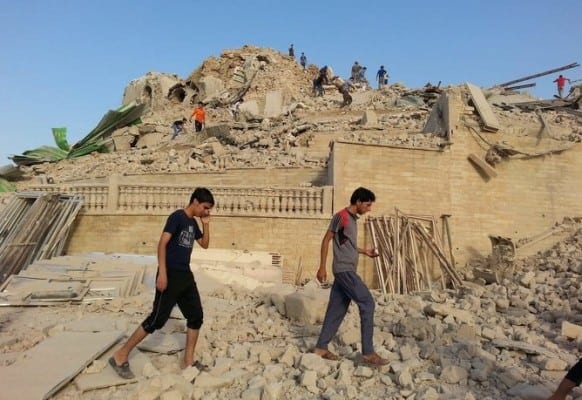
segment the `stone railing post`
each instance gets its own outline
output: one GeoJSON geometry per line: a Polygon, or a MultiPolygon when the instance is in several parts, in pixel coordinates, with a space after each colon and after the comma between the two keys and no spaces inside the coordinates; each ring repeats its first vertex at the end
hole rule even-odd
{"type": "Polygon", "coordinates": [[[109,182],[107,204],[107,211],[113,213],[117,213],[119,206],[119,195],[120,179],[120,175],[114,174],[109,177],[109,182]]]}
{"type": "Polygon", "coordinates": [[[334,210],[333,199],[333,187],[331,186],[324,186],[323,189],[322,209],[321,211],[323,215],[333,215],[334,210]]]}

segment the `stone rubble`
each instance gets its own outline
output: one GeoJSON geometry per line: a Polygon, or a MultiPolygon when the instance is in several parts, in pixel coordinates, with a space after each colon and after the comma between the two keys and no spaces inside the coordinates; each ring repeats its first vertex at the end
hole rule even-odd
{"type": "MultiPolygon", "coordinates": [[[[150,73],[129,83],[124,92],[124,104],[134,100],[148,103],[149,107],[140,125],[121,128],[113,133],[108,153],[95,153],[79,158],[35,165],[21,168],[25,176],[16,183],[20,189],[36,177],[56,183],[103,178],[115,174],[126,175],[207,171],[222,171],[235,168],[322,167],[328,162],[325,150],[315,144],[313,137],[328,134],[336,140],[405,147],[417,147],[439,149],[447,145],[442,137],[421,133],[436,100],[441,92],[460,91],[466,99],[466,90],[461,87],[438,87],[428,84],[423,89],[409,89],[397,82],[379,90],[356,89],[350,109],[340,109],[341,94],[330,84],[323,97],[313,97],[311,80],[318,74],[318,66],[310,65],[306,72],[292,59],[272,49],[245,46],[240,49],[226,50],[218,57],[209,57],[184,80],[173,74],[150,73]],[[190,116],[194,102],[205,101],[207,113],[207,132],[193,133],[193,126],[186,124],[186,133],[171,141],[172,121],[190,116]],[[239,97],[243,98],[238,119],[234,120],[229,106],[239,97]]],[[[492,91],[488,96],[503,129],[495,137],[501,142],[518,140],[523,136],[540,131],[539,115],[506,106],[510,103],[534,99],[526,94],[502,94],[492,91]]],[[[551,126],[551,138],[557,142],[582,142],[582,120],[575,115],[556,111],[545,111],[545,118],[551,126]]],[[[462,115],[462,123],[478,127],[479,121],[472,107],[467,106],[467,112],[462,115]]]]}
{"type": "MultiPolygon", "coordinates": [[[[329,291],[310,283],[300,288],[289,285],[265,286],[251,291],[240,287],[222,286],[202,294],[205,311],[205,320],[196,353],[201,362],[210,366],[209,371],[200,371],[194,367],[179,370],[179,354],[168,355],[148,353],[152,366],[143,371],[138,383],[95,390],[81,394],[71,382],[54,399],[351,399],[545,399],[582,352],[582,222],[566,221],[565,228],[570,235],[549,249],[515,261],[514,274],[501,282],[485,285],[467,271],[465,286],[460,289],[391,296],[376,293],[375,348],[380,355],[390,360],[390,365],[371,369],[361,360],[358,310],[353,304],[329,349],[342,357],[337,361],[327,361],[310,352],[317,338],[329,291]],[[566,329],[568,336],[561,333],[562,324],[567,321],[566,329]]],[[[25,350],[37,344],[52,333],[81,326],[84,319],[95,321],[95,316],[116,318],[116,327],[125,326],[129,334],[150,308],[151,292],[144,289],[139,296],[79,305],[68,305],[46,308],[0,309],[0,365],[10,365],[25,350]]],[[[183,331],[183,321],[171,320],[162,331],[168,333],[183,331]]],[[[103,368],[102,361],[96,360],[86,372],[103,368]]],[[[576,388],[573,399],[582,399],[582,390],[576,388]]]]}
{"type": "MultiPolygon", "coordinates": [[[[191,367],[179,370],[179,355],[149,354],[151,365],[142,371],[138,383],[80,393],[71,382],[54,399],[246,399],[250,400],[299,399],[489,400],[546,398],[582,351],[582,228],[577,220],[567,225],[571,236],[545,251],[514,260],[513,271],[498,283],[485,284],[470,268],[485,265],[488,260],[478,260],[465,271],[465,286],[458,290],[424,292],[406,296],[387,296],[376,293],[375,343],[378,353],[392,362],[379,369],[367,367],[361,360],[358,310],[353,305],[329,349],[343,357],[338,361],[326,361],[309,352],[315,344],[330,292],[314,285],[266,287],[251,291],[229,285],[202,294],[206,317],[196,352],[201,362],[211,367],[207,372],[191,367]]],[[[141,174],[213,171],[253,167],[323,167],[327,162],[314,138],[325,135],[337,140],[385,145],[439,149],[445,144],[440,136],[420,134],[436,98],[434,90],[411,90],[396,82],[382,90],[355,91],[349,110],[340,110],[341,95],[330,85],[323,97],[312,97],[311,81],[319,69],[311,65],[305,73],[296,62],[274,50],[246,46],[208,59],[185,80],[176,76],[152,73],[129,84],[124,97],[130,98],[150,93],[150,108],[141,125],[123,128],[114,133],[110,153],[93,153],[85,157],[21,168],[27,177],[17,183],[22,186],[39,177],[49,177],[56,183],[105,178],[114,174],[141,174]],[[205,100],[208,123],[205,134],[193,134],[189,125],[185,134],[170,142],[172,121],[190,115],[193,101],[205,100]],[[244,91],[244,106],[236,122],[230,113],[228,101],[244,91]],[[145,86],[154,88],[151,92],[140,90],[145,86]]],[[[129,333],[141,322],[151,305],[151,290],[131,298],[77,305],[31,308],[0,308],[0,365],[11,365],[22,353],[72,322],[97,315],[114,318],[129,333]]],[[[540,130],[538,115],[504,107],[494,108],[502,128],[495,140],[520,143],[520,139],[540,130]]],[[[552,125],[552,141],[582,142],[582,119],[571,114],[547,110],[544,117],[552,125]]],[[[478,127],[479,120],[469,105],[461,116],[462,124],[478,127]]],[[[181,332],[183,324],[167,324],[164,333],[181,332]]],[[[498,96],[491,104],[509,102],[507,96],[498,96]]],[[[104,365],[98,359],[88,370],[97,370],[104,365]]],[[[582,400],[582,390],[575,389],[573,399],[582,400]]],[[[526,94],[515,101],[528,101],[526,94]]]]}

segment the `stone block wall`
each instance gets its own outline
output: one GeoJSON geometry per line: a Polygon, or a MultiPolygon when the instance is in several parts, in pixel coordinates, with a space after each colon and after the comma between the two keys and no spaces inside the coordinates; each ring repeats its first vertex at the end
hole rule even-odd
{"type": "MultiPolygon", "coordinates": [[[[300,266],[303,271],[302,278],[314,277],[319,263],[319,251],[321,240],[329,222],[329,217],[308,219],[290,218],[212,216],[210,228],[210,247],[213,248],[279,252],[283,258],[283,277],[291,284],[300,266]]],[[[156,254],[158,241],[166,220],[166,216],[154,215],[80,215],[77,220],[67,247],[67,253],[72,254],[92,251],[146,254],[156,254]]],[[[194,251],[205,251],[196,246],[194,251]]]]}
{"type": "Polygon", "coordinates": [[[290,167],[288,168],[275,168],[271,169],[255,168],[225,169],[227,170],[217,172],[181,173],[164,174],[132,175],[127,175],[123,177],[123,181],[129,183],[151,184],[155,183],[189,185],[193,188],[200,185],[200,181],[207,185],[239,185],[243,184],[247,186],[254,185],[263,186],[297,186],[302,184],[309,183],[315,186],[323,186],[328,185],[327,180],[327,168],[300,168],[290,167]]]}
{"type": "MultiPolygon", "coordinates": [[[[487,255],[491,251],[488,233],[519,239],[540,233],[565,217],[582,215],[582,184],[582,145],[577,144],[562,153],[524,159],[512,159],[497,165],[497,178],[485,178],[466,158],[471,152],[483,157],[485,153],[468,130],[457,130],[453,139],[454,144],[445,152],[402,149],[371,145],[336,142],[333,151],[332,177],[334,188],[334,210],[348,204],[352,191],[359,186],[369,187],[378,197],[373,209],[373,215],[393,214],[395,207],[406,213],[417,214],[431,214],[438,218],[442,214],[451,214],[450,225],[457,266],[463,266],[473,255],[487,255]]],[[[365,278],[369,281],[375,272],[371,261],[361,259],[365,278]]],[[[362,247],[367,244],[363,234],[365,228],[361,223],[360,238],[362,247]]],[[[556,141],[556,146],[564,144],[556,141]]]]}

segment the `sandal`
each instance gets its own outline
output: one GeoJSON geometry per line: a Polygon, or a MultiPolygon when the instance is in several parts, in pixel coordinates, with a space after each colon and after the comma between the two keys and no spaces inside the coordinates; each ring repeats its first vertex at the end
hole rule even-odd
{"type": "Polygon", "coordinates": [[[108,361],[111,366],[120,377],[124,379],[134,379],[135,377],[129,366],[129,362],[127,362],[127,361],[120,365],[117,364],[113,356],[111,357],[110,357],[108,361]]]}
{"type": "Polygon", "coordinates": [[[370,366],[379,367],[384,366],[389,364],[389,360],[381,358],[377,353],[373,353],[371,354],[362,356],[364,363],[370,366]]]}
{"type": "Polygon", "coordinates": [[[314,354],[316,354],[323,358],[324,359],[328,360],[335,361],[339,360],[339,356],[338,356],[331,352],[327,350],[324,351],[326,352],[321,353],[321,354],[314,351],[314,354]]]}

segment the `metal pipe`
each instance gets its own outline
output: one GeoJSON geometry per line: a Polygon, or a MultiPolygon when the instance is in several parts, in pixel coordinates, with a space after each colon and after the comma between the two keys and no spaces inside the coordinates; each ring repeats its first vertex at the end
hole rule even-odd
{"type": "Polygon", "coordinates": [[[517,79],[496,85],[497,86],[503,86],[501,87],[507,86],[524,81],[557,72],[573,68],[580,66],[580,64],[576,62],[571,64],[561,67],[546,71],[542,72],[532,75],[517,79]]]}

